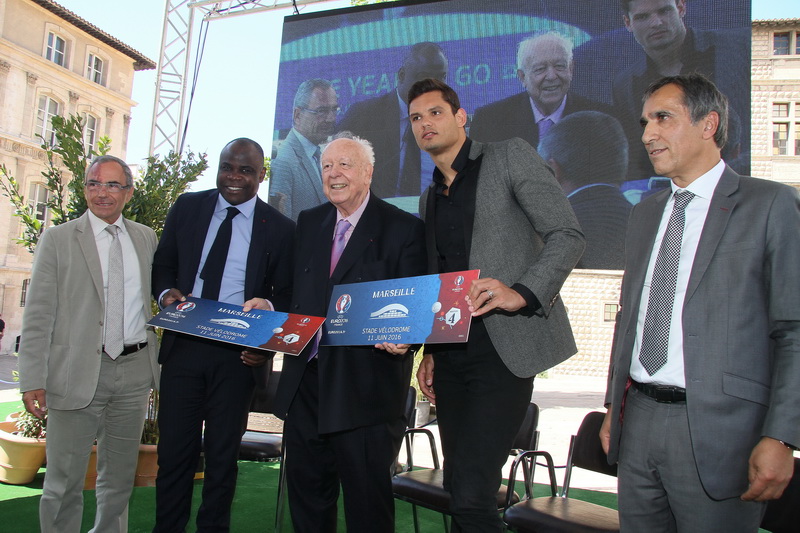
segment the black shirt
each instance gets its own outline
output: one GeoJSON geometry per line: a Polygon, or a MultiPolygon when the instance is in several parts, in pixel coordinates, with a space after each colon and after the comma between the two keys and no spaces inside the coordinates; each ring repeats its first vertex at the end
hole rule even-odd
{"type": "MultiPolygon", "coordinates": [[[[437,167],[434,171],[433,176],[435,198],[433,220],[428,213],[428,223],[432,222],[437,246],[438,271],[442,273],[469,270],[469,258],[475,214],[477,187],[482,158],[470,159],[469,154],[472,142],[468,137],[450,167],[457,172],[451,186],[445,185],[445,177],[437,167]]],[[[494,349],[481,318],[473,318],[467,350],[481,352],[494,349]]],[[[540,307],[539,301],[529,288],[515,282],[511,287],[523,296],[529,309],[534,311],[540,307]]],[[[455,344],[444,344],[430,351],[438,351],[463,349],[463,345],[455,344]]]]}

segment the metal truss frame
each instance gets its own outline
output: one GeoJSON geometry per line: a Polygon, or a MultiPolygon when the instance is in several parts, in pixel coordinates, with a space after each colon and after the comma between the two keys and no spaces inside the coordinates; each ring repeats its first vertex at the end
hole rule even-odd
{"type": "Polygon", "coordinates": [[[150,156],[160,152],[176,151],[180,149],[183,132],[186,90],[189,79],[190,58],[195,14],[199,12],[203,20],[207,21],[324,2],[329,0],[222,0],[166,0],[166,4],[158,66],[155,98],[149,149],[150,156]]]}

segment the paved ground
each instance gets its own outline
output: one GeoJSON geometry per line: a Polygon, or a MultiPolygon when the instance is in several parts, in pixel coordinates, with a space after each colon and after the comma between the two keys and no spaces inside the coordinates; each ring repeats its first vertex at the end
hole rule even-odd
{"type": "Polygon", "coordinates": [[[13,381],[12,371],[17,370],[17,357],[10,355],[0,355],[0,391],[15,389],[18,387],[17,383],[13,381]]]}
{"type": "MultiPolygon", "coordinates": [[[[548,378],[536,378],[534,386],[533,400],[540,408],[540,418],[538,428],[540,432],[539,449],[547,451],[552,455],[556,465],[564,465],[567,458],[570,438],[577,430],[584,416],[591,411],[597,410],[604,411],[603,404],[606,383],[604,378],[599,378],[568,376],[555,376],[548,378]]],[[[574,487],[616,492],[616,478],[577,469],[573,471],[571,486],[574,487]]],[[[430,454],[425,454],[426,445],[420,445],[423,441],[419,440],[415,448],[415,464],[431,467],[430,454]]],[[[539,468],[536,472],[536,482],[547,483],[546,469],[539,468]]],[[[559,486],[562,486],[564,469],[557,469],[556,473],[559,486]]],[[[511,464],[511,459],[504,468],[504,477],[507,477],[511,464]]],[[[434,423],[429,426],[438,436],[438,429],[434,423]]]]}

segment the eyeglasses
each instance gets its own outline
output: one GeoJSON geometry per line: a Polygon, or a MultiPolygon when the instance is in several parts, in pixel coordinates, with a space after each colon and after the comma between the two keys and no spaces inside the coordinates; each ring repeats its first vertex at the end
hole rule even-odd
{"type": "Polygon", "coordinates": [[[313,115],[327,115],[331,114],[336,115],[340,112],[340,106],[333,106],[331,107],[321,107],[316,109],[312,109],[303,107],[300,108],[313,115]]]}
{"type": "Polygon", "coordinates": [[[115,193],[130,189],[133,186],[129,185],[124,185],[117,182],[108,182],[104,183],[93,180],[90,180],[85,183],[86,190],[93,192],[98,192],[103,189],[107,190],[115,193]]]}

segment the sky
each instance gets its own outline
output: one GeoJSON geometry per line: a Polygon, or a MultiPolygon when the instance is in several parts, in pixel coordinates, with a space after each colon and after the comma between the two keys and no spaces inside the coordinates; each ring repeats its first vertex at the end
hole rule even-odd
{"type": "MultiPolygon", "coordinates": [[[[249,137],[258,141],[269,155],[271,145],[283,18],[292,14],[290,9],[277,10],[215,20],[210,22],[186,139],[186,149],[208,154],[209,168],[193,186],[192,190],[201,190],[214,187],[219,152],[228,141],[237,137],[249,137]]],[[[158,63],[166,1],[162,0],[113,0],[101,3],[96,0],[55,0],[60,4],[158,63]]],[[[132,98],[139,104],[133,109],[126,159],[131,164],[141,164],[148,155],[156,86],[156,70],[136,72],[132,98]]],[[[800,3],[796,0],[752,0],[754,19],[800,18],[800,3]]],[[[302,13],[346,7],[351,4],[346,0],[331,0],[299,7],[302,13]]],[[[193,69],[201,13],[195,15],[195,30],[190,61],[193,69]]],[[[266,198],[266,187],[261,187],[260,196],[266,198]]]]}

